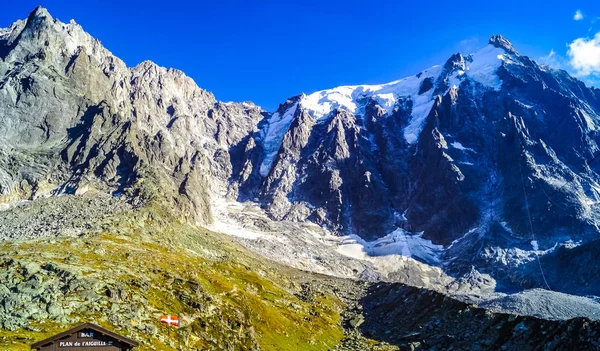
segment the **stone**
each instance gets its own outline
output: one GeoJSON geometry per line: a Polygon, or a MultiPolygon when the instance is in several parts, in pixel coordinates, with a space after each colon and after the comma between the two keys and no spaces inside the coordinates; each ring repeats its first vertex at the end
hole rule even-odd
{"type": "Polygon", "coordinates": [[[47,308],[47,313],[49,314],[50,318],[57,318],[62,316],[64,312],[63,310],[58,304],[54,303],[50,303],[47,308]]]}
{"type": "Polygon", "coordinates": [[[41,269],[40,265],[34,262],[28,262],[23,268],[23,275],[27,278],[34,275],[40,271],[41,269]]]}
{"type": "Polygon", "coordinates": [[[364,318],[362,315],[358,315],[348,321],[353,328],[357,328],[361,326],[364,322],[364,318]]]}
{"type": "Polygon", "coordinates": [[[411,351],[415,351],[423,349],[421,343],[417,341],[418,342],[413,342],[409,343],[409,347],[411,351]]]}

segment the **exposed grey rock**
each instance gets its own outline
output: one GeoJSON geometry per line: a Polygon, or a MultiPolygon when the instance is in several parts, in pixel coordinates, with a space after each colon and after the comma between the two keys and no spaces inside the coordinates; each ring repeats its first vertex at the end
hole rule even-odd
{"type": "Polygon", "coordinates": [[[159,67],[147,61],[131,69],[73,22],[66,24],[52,18],[44,8],[38,8],[24,21],[15,22],[0,38],[0,121],[2,132],[0,136],[0,193],[4,195],[3,202],[35,198],[46,194],[75,193],[79,195],[91,190],[136,195],[132,187],[139,187],[141,181],[158,183],[173,190],[162,199],[178,205],[184,217],[195,223],[210,223],[212,219],[209,206],[210,198],[224,189],[231,174],[229,148],[241,142],[256,126],[263,117],[261,109],[249,103],[237,104],[217,102],[213,95],[201,89],[180,71],[159,67]]]}
{"type": "MultiPolygon", "coordinates": [[[[100,195],[92,197],[82,197],[69,195],[29,202],[24,202],[0,212],[0,240],[18,240],[59,236],[79,236],[85,233],[100,232],[103,227],[103,221],[110,221],[110,216],[132,210],[131,206],[123,200],[115,198],[109,195],[100,195]]],[[[32,263],[30,266],[24,267],[23,274],[27,276],[34,274],[41,268],[32,263]]]]}
{"type": "Polygon", "coordinates": [[[559,321],[543,320],[511,314],[496,313],[464,303],[435,292],[394,284],[381,283],[370,286],[368,291],[360,301],[364,311],[365,322],[361,327],[362,332],[377,340],[381,340],[404,349],[483,350],[517,349],[522,350],[544,349],[551,350],[568,350],[574,348],[592,350],[600,347],[597,331],[593,329],[599,322],[581,318],[559,321]],[[400,308],[393,308],[389,306],[403,306],[400,308]]]}

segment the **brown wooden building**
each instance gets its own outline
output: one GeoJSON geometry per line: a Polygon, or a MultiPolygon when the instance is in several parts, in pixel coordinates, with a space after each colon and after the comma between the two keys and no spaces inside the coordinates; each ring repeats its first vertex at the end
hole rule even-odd
{"type": "Polygon", "coordinates": [[[136,341],[126,338],[94,324],[90,323],[86,323],[31,345],[32,350],[47,351],[124,351],[131,350],[139,344],[136,341]]]}

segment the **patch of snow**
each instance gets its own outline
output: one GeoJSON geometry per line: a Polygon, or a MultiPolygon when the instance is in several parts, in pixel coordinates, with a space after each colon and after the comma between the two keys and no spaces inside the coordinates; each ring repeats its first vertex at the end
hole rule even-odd
{"type": "Polygon", "coordinates": [[[579,114],[579,115],[585,122],[586,126],[588,130],[593,131],[597,130],[597,128],[592,117],[590,115],[586,109],[582,108],[580,108],[576,110],[579,114]]]}
{"type": "Polygon", "coordinates": [[[220,197],[217,199],[213,199],[211,208],[213,211],[213,217],[214,221],[212,225],[207,226],[207,229],[243,239],[254,240],[262,239],[277,240],[282,241],[281,238],[273,236],[246,228],[232,218],[231,213],[244,213],[244,204],[238,202],[228,201],[223,198],[225,197],[220,197]]]}
{"type": "Polygon", "coordinates": [[[374,241],[368,242],[356,235],[352,235],[345,237],[338,248],[338,252],[346,256],[358,259],[371,260],[375,257],[389,257],[400,256],[402,260],[408,260],[409,258],[418,259],[428,263],[437,265],[441,263],[441,254],[444,250],[443,246],[434,244],[429,240],[422,238],[423,233],[410,233],[400,228],[381,238],[374,241]]]}
{"type": "Polygon", "coordinates": [[[517,104],[518,104],[523,107],[527,109],[533,109],[533,106],[531,105],[526,104],[521,101],[517,100],[516,99],[517,104]]]}
{"type": "MultiPolygon", "coordinates": [[[[303,96],[301,103],[301,107],[312,115],[317,120],[327,116],[336,109],[343,109],[353,113],[357,113],[359,108],[356,101],[361,100],[367,103],[370,97],[389,113],[392,111],[399,97],[410,97],[413,101],[413,109],[420,104],[416,100],[421,84],[426,78],[430,78],[437,79],[441,71],[441,66],[435,66],[424,71],[418,76],[412,76],[386,84],[372,85],[342,86],[331,89],[324,90],[303,96]]],[[[422,96],[423,100],[430,100],[432,96],[432,91],[422,96]]]]}
{"type": "Polygon", "coordinates": [[[443,151],[442,156],[445,158],[450,162],[454,162],[454,159],[446,153],[444,152],[443,151]]]}
{"type": "Polygon", "coordinates": [[[532,240],[531,243],[532,247],[534,251],[538,251],[539,250],[539,246],[537,240],[532,240]]]}
{"type": "Polygon", "coordinates": [[[553,320],[561,320],[570,319],[578,317],[585,317],[595,320],[600,320],[600,304],[588,297],[577,296],[541,289],[534,289],[504,296],[479,303],[479,306],[488,309],[499,312],[508,312],[520,315],[524,315],[553,320]]]}
{"type": "Polygon", "coordinates": [[[572,249],[576,247],[581,246],[582,242],[581,240],[576,242],[573,241],[573,240],[569,240],[561,244],[564,247],[568,249],[572,249]]]}
{"type": "Polygon", "coordinates": [[[260,106],[258,106],[251,102],[242,102],[241,104],[245,107],[251,108],[258,107],[260,108],[260,106]]]}
{"type": "Polygon", "coordinates": [[[499,223],[505,231],[506,231],[511,234],[514,234],[513,230],[509,227],[507,222],[505,221],[500,221],[499,223]]]}
{"type": "Polygon", "coordinates": [[[260,175],[264,177],[267,176],[270,171],[275,158],[278,152],[284,137],[293,121],[295,113],[299,104],[297,103],[286,110],[282,115],[277,112],[274,113],[269,120],[268,126],[266,127],[264,137],[262,142],[265,156],[260,166],[259,171],[260,175]]]}
{"type": "Polygon", "coordinates": [[[391,113],[400,97],[405,97],[412,100],[412,117],[404,132],[405,139],[411,144],[416,142],[426,118],[434,104],[433,88],[421,95],[418,94],[423,81],[428,78],[436,80],[441,72],[441,66],[435,66],[422,72],[419,76],[412,76],[386,84],[374,85],[343,86],[331,89],[319,91],[312,94],[303,96],[300,103],[302,109],[306,111],[317,120],[327,117],[330,113],[337,109],[345,110],[358,115],[370,99],[376,101],[379,106],[386,110],[387,114],[391,113]]]}
{"type": "MultiPolygon", "coordinates": [[[[517,267],[523,264],[531,262],[539,256],[546,255],[555,251],[560,246],[564,246],[566,243],[557,243],[552,247],[545,250],[539,250],[538,244],[537,249],[525,250],[518,248],[509,248],[509,249],[498,247],[489,247],[490,251],[485,256],[489,259],[501,263],[506,266],[513,267],[517,267]]],[[[534,241],[530,242],[533,248],[534,241]]],[[[537,241],[534,242],[537,244],[537,241]]]]}
{"type": "Polygon", "coordinates": [[[451,166],[451,169],[457,174],[457,178],[455,178],[459,181],[463,181],[465,178],[465,177],[461,170],[453,163],[451,166]]]}
{"type": "Polygon", "coordinates": [[[478,226],[476,227],[475,227],[466,232],[465,234],[458,238],[453,241],[452,242],[446,249],[447,250],[448,250],[454,246],[456,244],[463,240],[468,236],[478,231],[481,227],[482,226],[478,226]]]}
{"type": "MultiPolygon", "coordinates": [[[[345,110],[358,115],[362,113],[366,103],[373,100],[390,115],[401,96],[412,100],[412,111],[410,120],[403,132],[405,140],[410,144],[416,143],[424,125],[425,121],[433,106],[435,98],[433,93],[436,89],[433,88],[421,95],[418,94],[422,83],[425,79],[430,78],[436,81],[442,72],[442,66],[435,66],[422,72],[417,76],[412,76],[386,84],[373,85],[342,86],[331,89],[319,91],[302,97],[300,107],[317,120],[323,119],[336,109],[345,110]]],[[[496,90],[500,89],[502,82],[495,72],[505,62],[513,63],[508,53],[502,49],[489,45],[471,55],[466,65],[466,70],[460,70],[448,77],[451,89],[456,89],[464,79],[471,79],[483,85],[496,90]]]]}
{"type": "Polygon", "coordinates": [[[464,151],[469,151],[475,153],[477,153],[471,148],[465,147],[459,142],[453,142],[449,144],[454,148],[464,151]]]}
{"type": "Polygon", "coordinates": [[[394,216],[397,221],[407,221],[406,214],[406,209],[405,212],[401,214],[401,213],[396,212],[395,211],[394,216]]]}
{"type": "Polygon", "coordinates": [[[472,62],[468,63],[466,75],[470,78],[482,84],[482,85],[490,87],[496,90],[500,89],[502,85],[502,82],[496,73],[497,69],[502,65],[502,62],[508,60],[508,54],[501,48],[494,47],[493,45],[488,45],[472,55],[472,62]]]}
{"type": "Polygon", "coordinates": [[[465,63],[466,71],[460,70],[455,72],[448,77],[448,82],[450,89],[457,89],[465,79],[470,79],[497,91],[501,88],[502,82],[496,73],[498,68],[505,62],[511,62],[509,56],[503,49],[494,47],[493,45],[489,45],[469,56],[465,63]]]}

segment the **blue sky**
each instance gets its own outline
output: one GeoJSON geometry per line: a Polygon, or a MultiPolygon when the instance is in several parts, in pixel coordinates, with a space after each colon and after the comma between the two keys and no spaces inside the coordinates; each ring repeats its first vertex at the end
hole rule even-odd
{"type": "Polygon", "coordinates": [[[181,69],[194,79],[200,87],[213,92],[220,101],[252,101],[271,111],[288,97],[341,85],[383,83],[414,74],[433,65],[443,63],[454,52],[470,53],[485,45],[492,34],[503,34],[520,53],[570,71],[588,82],[594,82],[600,71],[600,36],[594,37],[600,30],[600,1],[471,1],[467,2],[443,1],[312,1],[255,0],[229,1],[146,1],[82,0],[78,1],[50,0],[3,0],[0,13],[0,27],[6,27],[15,20],[24,18],[39,4],[47,8],[54,17],[66,22],[73,18],[130,67],[149,59],[163,66],[181,69]],[[582,16],[575,16],[578,9],[582,16]]]}

